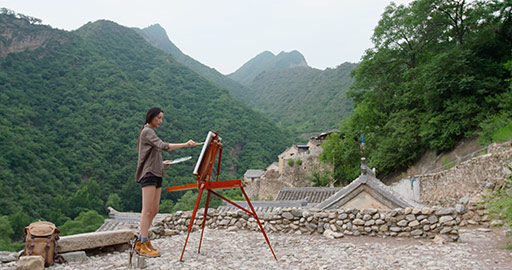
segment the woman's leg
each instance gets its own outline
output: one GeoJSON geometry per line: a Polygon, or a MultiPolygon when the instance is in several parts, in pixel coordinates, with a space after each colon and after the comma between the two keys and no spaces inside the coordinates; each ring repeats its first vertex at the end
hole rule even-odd
{"type": "MultiPolygon", "coordinates": [[[[151,186],[146,186],[142,188],[142,208],[140,222],[140,231],[141,237],[148,238],[148,231],[151,225],[153,219],[156,214],[155,212],[154,214],[156,197],[157,195],[160,200],[160,191],[156,196],[156,186],[150,185],[151,186]]],[[[156,209],[158,209],[158,205],[156,205],[156,209]]],[[[161,190],[161,188],[158,189],[161,190]]]]}
{"type": "Polygon", "coordinates": [[[159,211],[159,207],[161,196],[161,192],[162,188],[160,187],[158,188],[156,188],[154,196],[153,207],[152,211],[153,215],[151,219],[151,221],[152,221],[159,211]]]}

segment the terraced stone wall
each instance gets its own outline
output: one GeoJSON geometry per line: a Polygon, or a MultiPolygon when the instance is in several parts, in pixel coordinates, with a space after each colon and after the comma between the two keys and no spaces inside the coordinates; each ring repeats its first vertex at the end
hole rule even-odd
{"type": "MultiPolygon", "coordinates": [[[[411,208],[388,210],[366,209],[362,210],[354,209],[319,210],[289,209],[277,209],[272,212],[258,214],[259,218],[267,233],[319,234],[323,234],[329,237],[343,237],[344,235],[357,236],[361,235],[399,237],[432,238],[439,235],[449,241],[457,241],[459,237],[459,227],[475,223],[475,225],[488,222],[482,220],[481,214],[485,216],[486,212],[481,205],[472,202],[469,212],[464,205],[459,205],[455,208],[445,208],[437,207],[418,209],[411,208]],[[471,223],[469,221],[478,216],[479,221],[471,223]]],[[[214,209],[209,209],[206,224],[209,229],[225,229],[229,231],[248,230],[260,230],[254,217],[240,210],[236,210],[220,212],[214,209]]],[[[156,237],[166,235],[171,235],[177,233],[176,231],[186,231],[192,215],[191,211],[178,212],[165,218],[156,224],[160,228],[154,231],[156,237]]],[[[194,221],[193,230],[200,229],[203,219],[204,210],[200,209],[194,221]]],[[[468,202],[466,206],[470,206],[468,202]]]]}

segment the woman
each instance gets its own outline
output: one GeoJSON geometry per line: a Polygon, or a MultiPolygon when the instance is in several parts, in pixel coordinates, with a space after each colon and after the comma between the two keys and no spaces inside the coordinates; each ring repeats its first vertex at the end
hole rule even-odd
{"type": "Polygon", "coordinates": [[[142,188],[142,208],[140,222],[140,230],[139,239],[136,244],[135,248],[138,253],[150,257],[157,257],[161,254],[151,244],[148,238],[148,230],[154,218],[158,212],[161,193],[162,179],[165,175],[162,158],[161,150],[167,151],[187,147],[197,146],[197,143],[192,140],[179,144],[165,143],[156,136],[155,129],[161,125],[163,118],[163,111],[158,108],[151,108],[146,115],[146,121],[139,134],[138,144],[137,148],[138,152],[138,160],[136,176],[136,181],[140,183],[142,188]]]}

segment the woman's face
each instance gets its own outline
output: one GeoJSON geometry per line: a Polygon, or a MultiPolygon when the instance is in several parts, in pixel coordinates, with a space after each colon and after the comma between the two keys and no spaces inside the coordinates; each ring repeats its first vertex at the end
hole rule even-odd
{"type": "Polygon", "coordinates": [[[159,114],[152,119],[151,124],[152,126],[156,128],[160,126],[162,122],[163,118],[163,112],[160,112],[159,114]]]}

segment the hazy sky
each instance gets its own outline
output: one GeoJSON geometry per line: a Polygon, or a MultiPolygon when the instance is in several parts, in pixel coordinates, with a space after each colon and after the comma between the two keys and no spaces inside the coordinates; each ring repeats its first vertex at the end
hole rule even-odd
{"type": "MultiPolygon", "coordinates": [[[[366,49],[372,47],[370,39],[384,9],[391,1],[385,0],[201,0],[48,0],[0,0],[0,7],[5,7],[16,12],[42,19],[43,23],[59,29],[74,30],[88,22],[103,19],[110,20],[125,26],[142,28],[158,23],[165,29],[172,42],[186,54],[207,65],[225,74],[231,73],[259,53],[268,50],[276,54],[282,51],[298,50],[304,55],[309,65],[316,68],[335,67],[344,62],[358,62],[366,49]]],[[[413,2],[411,0],[394,0],[397,4],[413,2]]]]}

